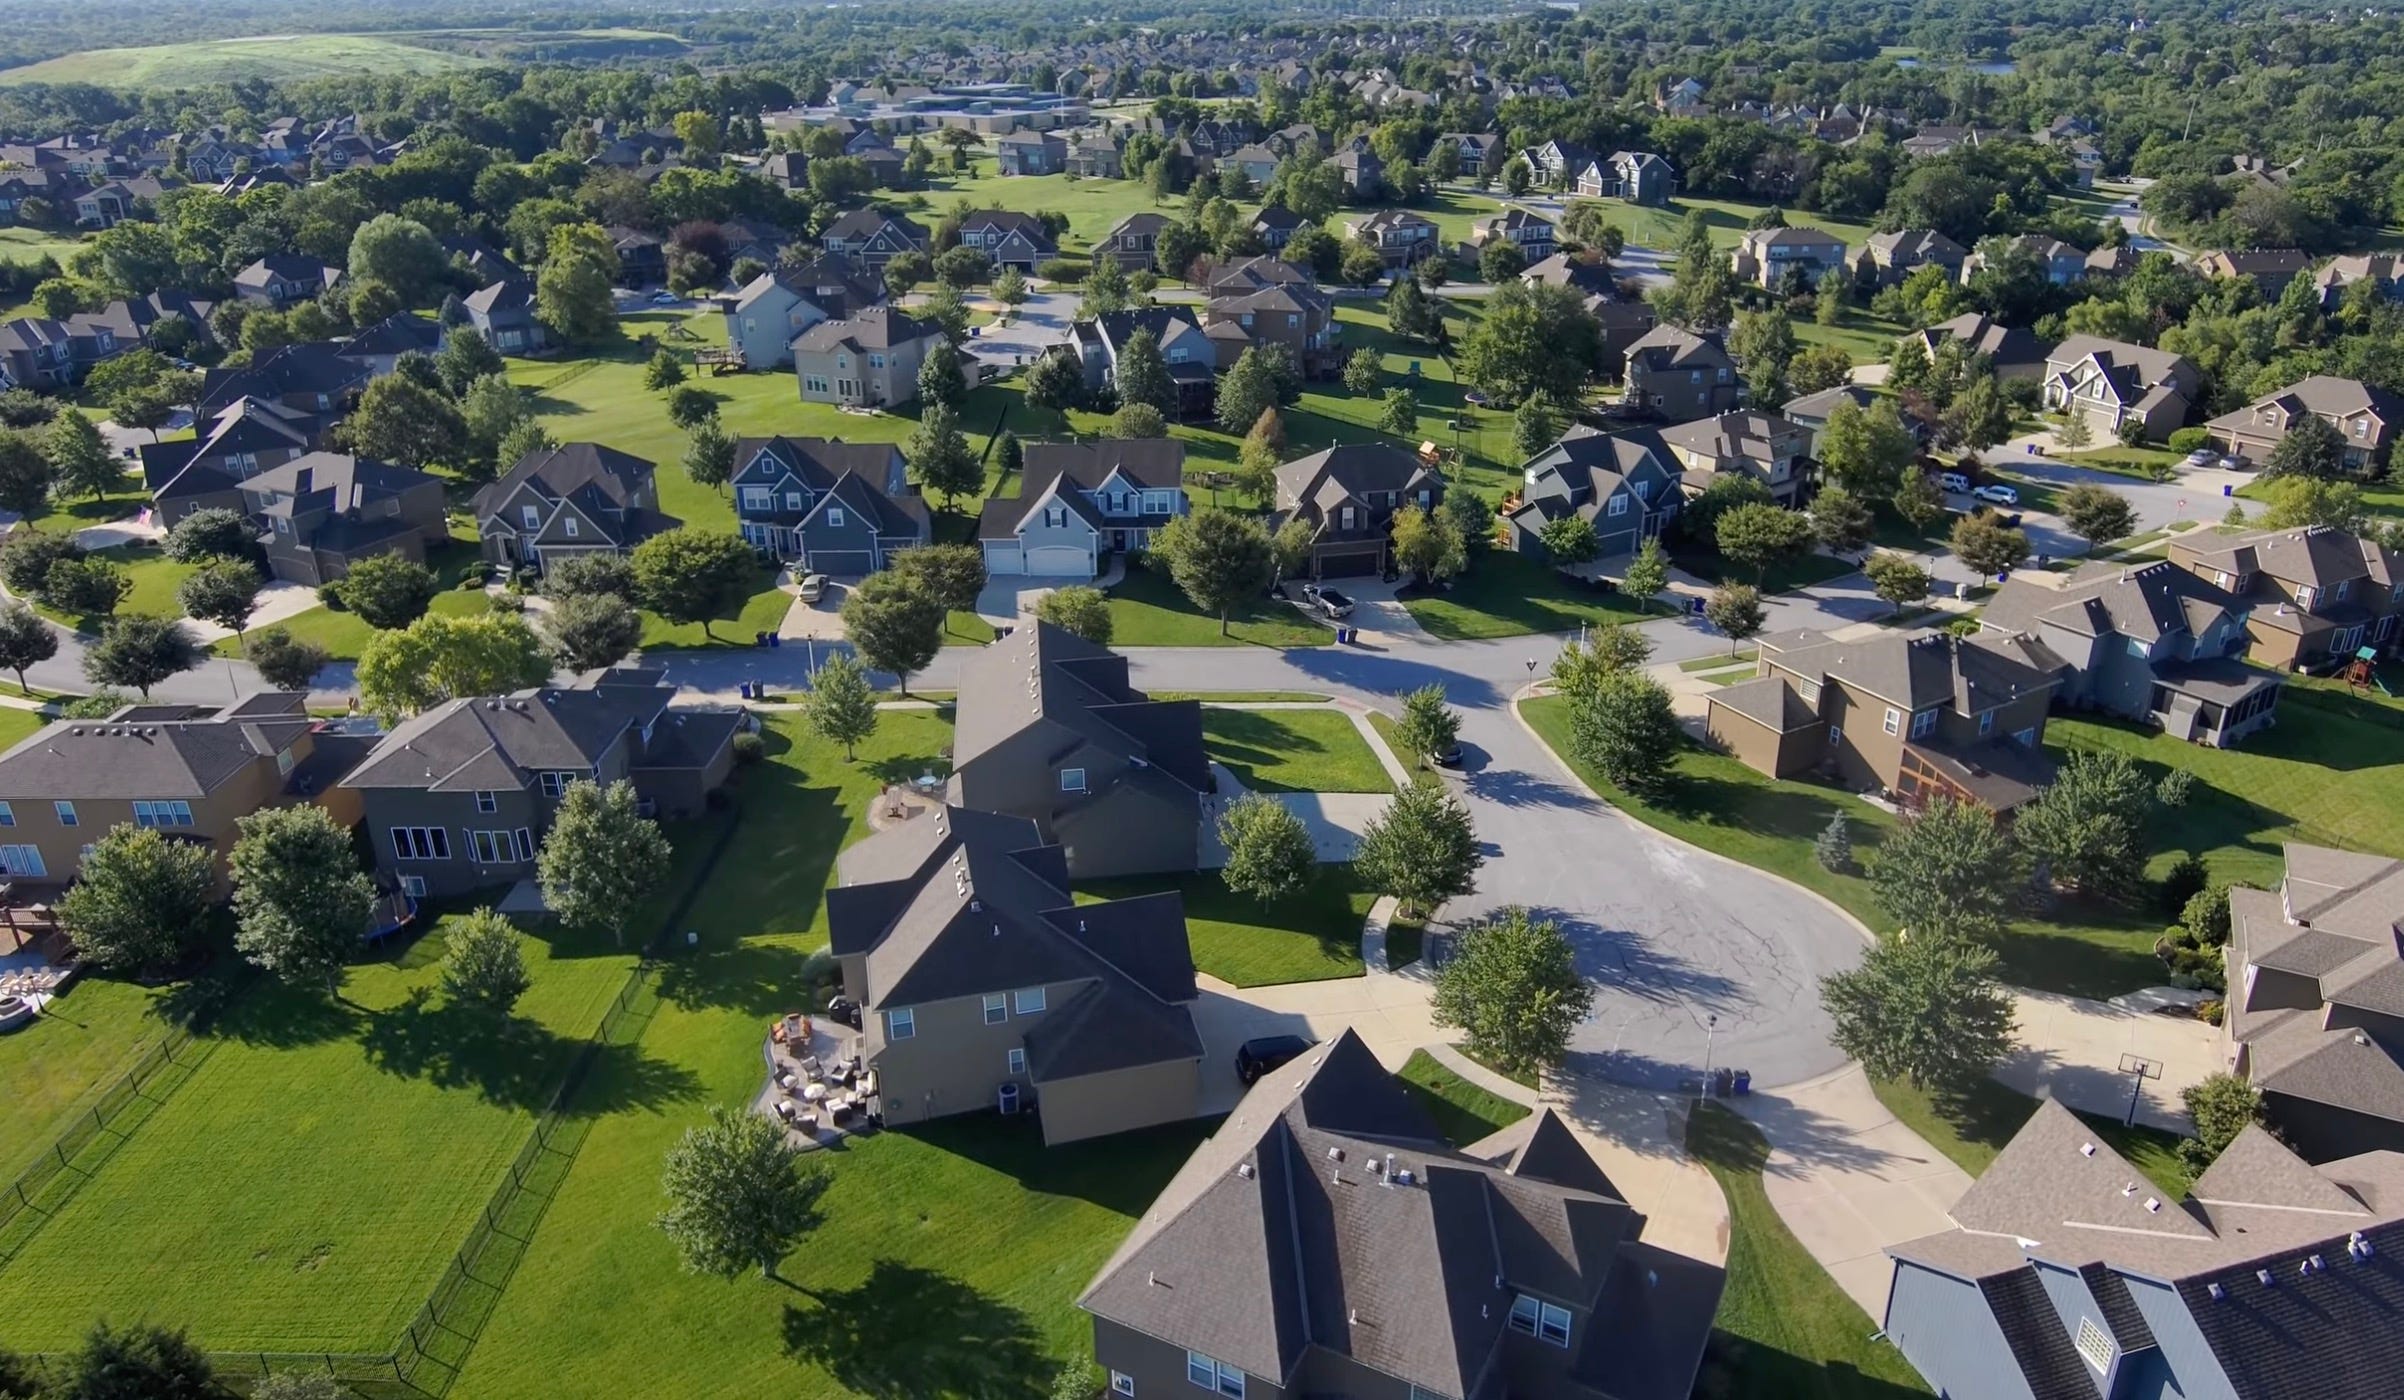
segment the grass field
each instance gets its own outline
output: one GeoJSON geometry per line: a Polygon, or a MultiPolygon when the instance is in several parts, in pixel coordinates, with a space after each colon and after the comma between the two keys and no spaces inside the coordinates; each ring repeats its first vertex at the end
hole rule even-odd
{"type": "Polygon", "coordinates": [[[1210,757],[1226,766],[1246,788],[1256,792],[1391,793],[1392,781],[1347,714],[1340,711],[1260,711],[1210,707],[1203,710],[1203,729],[1210,757]]]}
{"type": "Polygon", "coordinates": [[[71,234],[54,233],[38,229],[12,225],[0,228],[0,259],[21,262],[34,262],[46,256],[63,261],[79,244],[79,239],[71,234]]]}
{"type": "Polygon", "coordinates": [[[88,50],[0,72],[0,84],[85,83],[106,87],[189,87],[250,81],[299,81],[330,76],[432,74],[472,67],[472,58],[373,35],[305,34],[200,41],[184,44],[88,50]]]}
{"type": "Polygon", "coordinates": [[[1464,1147],[1525,1118],[1531,1110],[1470,1082],[1423,1050],[1415,1050],[1397,1074],[1408,1092],[1427,1109],[1445,1140],[1456,1147],[1464,1147]]]}
{"type": "MultiPolygon", "coordinates": [[[[97,551],[88,556],[116,566],[123,572],[128,588],[115,609],[118,615],[141,614],[175,618],[184,614],[176,593],[182,582],[197,570],[198,566],[170,560],[159,546],[146,543],[132,543],[97,551]]],[[[98,631],[98,619],[83,619],[38,602],[35,609],[45,616],[70,626],[98,631]]]]}
{"type": "Polygon", "coordinates": [[[1585,589],[1569,583],[1556,570],[1515,552],[1488,549],[1477,556],[1446,592],[1413,594],[1403,602],[1407,611],[1429,635],[1441,640],[1477,640],[1533,633],[1570,631],[1582,626],[1639,620],[1651,614],[1626,594],[1585,589]]]}
{"type": "Polygon", "coordinates": [[[1230,613],[1224,634],[1218,618],[1201,613],[1163,572],[1133,567],[1108,595],[1114,646],[1216,646],[1257,645],[1282,648],[1325,645],[1334,642],[1333,630],[1314,622],[1288,603],[1264,597],[1230,613]]]}
{"type": "MultiPolygon", "coordinates": [[[[2038,1101],[1987,1078],[1964,1094],[1934,1094],[1899,1081],[1871,1081],[1875,1093],[1888,1110],[1975,1178],[1981,1174],[2036,1110],[2038,1101]]],[[[2153,1128],[2125,1126],[2115,1119],[2080,1114],[2100,1138],[2175,1200],[2184,1196],[2192,1182],[2178,1154],[2179,1136],[2153,1128]]]]}
{"type": "MultiPolygon", "coordinates": [[[[0,707],[0,753],[4,751],[39,730],[45,721],[38,712],[11,705],[0,707]]],[[[13,682],[13,675],[7,678],[13,682]]]]}
{"type": "MultiPolygon", "coordinates": [[[[0,1039],[0,1081],[9,1091],[0,1097],[0,1183],[13,1179],[49,1146],[76,1113],[124,1073],[168,1027],[153,1013],[162,998],[156,991],[109,977],[86,977],[49,1005],[49,1015],[0,1039]]],[[[0,718],[29,713],[11,709],[0,712],[0,718]]]]}
{"type": "Polygon", "coordinates": [[[1077,892],[1080,899],[1122,898],[1176,889],[1183,897],[1196,969],[1236,985],[1245,987],[1362,976],[1360,936],[1377,892],[1366,889],[1350,865],[1324,865],[1304,891],[1269,906],[1229,890],[1218,871],[1196,871],[1176,875],[1136,876],[1082,883],[1077,892]]]}

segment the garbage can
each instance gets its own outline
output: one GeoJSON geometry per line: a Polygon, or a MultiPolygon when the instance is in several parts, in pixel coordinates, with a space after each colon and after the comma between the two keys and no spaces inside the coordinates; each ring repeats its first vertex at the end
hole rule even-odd
{"type": "Polygon", "coordinates": [[[762,631],[755,631],[755,647],[763,648],[767,646],[769,633],[762,631]]]}
{"type": "Polygon", "coordinates": [[[776,649],[781,647],[781,634],[777,633],[766,633],[768,646],[772,649],[776,649]]]}
{"type": "Polygon", "coordinates": [[[748,699],[754,698],[753,684],[745,680],[738,683],[739,694],[741,698],[748,699]]]}
{"type": "Polygon", "coordinates": [[[1735,1096],[1749,1096],[1751,1077],[1749,1069],[1737,1069],[1732,1076],[1732,1091],[1735,1096]]]}
{"type": "Polygon", "coordinates": [[[1729,1097],[1732,1091],[1733,1077],[1732,1071],[1726,1067],[1721,1067],[1713,1071],[1712,1096],[1722,1098],[1729,1097]]]}

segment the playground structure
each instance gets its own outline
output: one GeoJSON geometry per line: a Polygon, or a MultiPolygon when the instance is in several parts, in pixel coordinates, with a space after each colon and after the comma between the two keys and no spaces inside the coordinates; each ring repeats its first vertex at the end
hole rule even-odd
{"type": "Polygon", "coordinates": [[[2347,683],[2354,689],[2363,691],[2376,690],[2379,694],[2393,698],[2394,693],[2379,676],[2377,666],[2378,653],[2376,647],[2364,646],[2357,651],[2353,660],[2345,666],[2342,673],[2347,683]]]}

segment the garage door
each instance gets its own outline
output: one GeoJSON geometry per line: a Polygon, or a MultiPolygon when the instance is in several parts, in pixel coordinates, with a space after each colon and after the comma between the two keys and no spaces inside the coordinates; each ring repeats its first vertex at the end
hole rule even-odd
{"type": "Polygon", "coordinates": [[[1027,549],[1026,554],[1026,573],[1038,576],[1091,577],[1093,573],[1091,555],[1084,549],[1071,546],[1043,546],[1027,549]]]}
{"type": "Polygon", "coordinates": [[[873,556],[866,550],[821,550],[813,553],[807,561],[807,568],[812,571],[842,577],[863,576],[871,571],[873,556]]]}
{"type": "Polygon", "coordinates": [[[1006,544],[989,544],[986,549],[987,572],[991,575],[1019,575],[1024,572],[1022,553],[1018,545],[1013,542],[1006,544]]]}
{"type": "Polygon", "coordinates": [[[1373,575],[1381,572],[1382,550],[1322,554],[1317,561],[1320,577],[1348,577],[1373,575]]]}

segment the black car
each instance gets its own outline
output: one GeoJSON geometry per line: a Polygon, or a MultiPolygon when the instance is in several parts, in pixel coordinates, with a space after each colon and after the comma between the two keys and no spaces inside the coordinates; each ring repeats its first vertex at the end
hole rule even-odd
{"type": "Polygon", "coordinates": [[[1236,1053],[1236,1070],[1240,1080],[1248,1086],[1312,1048],[1313,1042],[1299,1035],[1279,1035],[1256,1038],[1245,1042],[1236,1053]]]}
{"type": "Polygon", "coordinates": [[[1448,769],[1460,769],[1463,765],[1463,752],[1460,744],[1457,740],[1448,743],[1431,757],[1431,761],[1436,767],[1448,769]]]}

